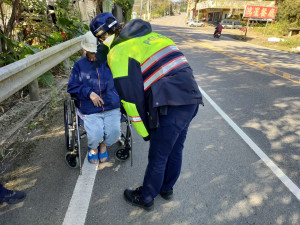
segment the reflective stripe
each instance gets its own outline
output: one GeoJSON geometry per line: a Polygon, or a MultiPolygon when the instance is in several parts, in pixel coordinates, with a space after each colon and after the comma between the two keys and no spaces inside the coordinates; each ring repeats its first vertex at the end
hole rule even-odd
{"type": "Polygon", "coordinates": [[[148,77],[144,82],[144,91],[145,91],[150,87],[152,83],[156,82],[157,80],[161,78],[170,71],[187,62],[187,60],[184,56],[180,56],[165,64],[148,77]]]}
{"type": "Polygon", "coordinates": [[[145,61],[141,66],[142,73],[145,73],[151,66],[162,58],[171,53],[175,51],[179,51],[179,50],[176,46],[172,45],[164,48],[154,54],[145,61]]]}
{"type": "Polygon", "coordinates": [[[142,122],[141,117],[137,116],[138,117],[133,117],[129,116],[130,120],[133,122],[142,122]]]}

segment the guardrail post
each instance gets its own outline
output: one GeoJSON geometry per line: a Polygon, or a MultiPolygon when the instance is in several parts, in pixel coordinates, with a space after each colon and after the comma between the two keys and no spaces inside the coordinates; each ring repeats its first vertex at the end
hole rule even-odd
{"type": "Polygon", "coordinates": [[[71,69],[70,62],[69,58],[68,58],[64,60],[63,63],[64,68],[64,72],[68,74],[69,72],[70,74],[71,69]]]}
{"type": "Polygon", "coordinates": [[[35,101],[39,100],[39,90],[38,81],[36,78],[35,80],[28,84],[29,88],[29,91],[30,101],[35,101]]]}

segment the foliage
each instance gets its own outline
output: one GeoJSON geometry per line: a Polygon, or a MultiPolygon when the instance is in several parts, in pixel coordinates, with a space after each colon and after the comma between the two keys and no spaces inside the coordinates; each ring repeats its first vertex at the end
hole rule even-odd
{"type": "MultiPolygon", "coordinates": [[[[74,10],[69,0],[57,0],[53,6],[55,10],[55,22],[47,12],[48,6],[46,1],[42,0],[22,0],[20,3],[21,13],[15,20],[15,24],[14,35],[10,38],[3,33],[10,33],[5,31],[0,32],[0,36],[2,47],[0,50],[0,67],[14,62],[52,46],[86,33],[89,29],[88,25],[84,24],[80,21],[80,13],[76,10],[74,10]]],[[[44,85],[52,86],[54,79],[53,72],[49,71],[39,77],[38,82],[44,85]]],[[[14,0],[1,0],[0,5],[1,9],[8,9],[7,5],[12,7],[14,0]],[[3,2],[7,4],[4,7],[3,2]]],[[[7,11],[0,10],[0,18],[3,24],[8,15],[7,11]]]]}
{"type": "Polygon", "coordinates": [[[34,130],[38,125],[38,123],[36,122],[35,122],[28,124],[27,127],[28,130],[34,130]]]}
{"type": "Polygon", "coordinates": [[[22,59],[29,55],[36,53],[40,51],[39,49],[33,46],[31,46],[24,42],[17,42],[11,39],[6,37],[4,34],[0,33],[0,37],[7,43],[7,47],[5,52],[3,51],[0,53],[1,57],[0,63],[0,67],[14,62],[20,59],[22,59]]]}
{"type": "Polygon", "coordinates": [[[62,32],[66,34],[66,39],[68,40],[86,33],[89,29],[88,25],[85,24],[80,21],[80,12],[76,10],[73,9],[71,4],[69,3],[72,1],[66,0],[57,0],[54,6],[55,10],[55,14],[57,18],[57,22],[56,25],[62,32]]]}
{"type": "Polygon", "coordinates": [[[53,108],[57,107],[58,106],[57,95],[57,91],[56,87],[52,85],[51,87],[50,102],[50,107],[53,108]]]}
{"type": "Polygon", "coordinates": [[[128,22],[131,18],[132,10],[134,2],[134,0],[115,0],[114,2],[121,7],[125,17],[125,21],[128,22]]]}
{"type": "Polygon", "coordinates": [[[169,12],[169,6],[170,8],[169,2],[165,0],[166,1],[156,1],[152,2],[152,7],[151,5],[152,11],[152,17],[161,17],[167,15],[169,12]]]}
{"type": "Polygon", "coordinates": [[[300,27],[300,1],[290,0],[285,0],[281,2],[280,3],[278,7],[277,18],[277,20],[281,23],[289,23],[290,25],[291,26],[296,27],[300,27]]]}
{"type": "Polygon", "coordinates": [[[38,78],[39,83],[41,83],[45,85],[50,86],[53,84],[54,79],[53,74],[49,71],[47,71],[47,72],[43,74],[43,75],[38,78]]]}

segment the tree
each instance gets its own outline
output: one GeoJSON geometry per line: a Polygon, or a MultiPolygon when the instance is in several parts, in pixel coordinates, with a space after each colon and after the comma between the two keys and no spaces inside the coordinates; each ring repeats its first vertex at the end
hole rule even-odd
{"type": "Polygon", "coordinates": [[[284,23],[288,23],[292,26],[296,26],[300,27],[300,1],[290,0],[281,0],[279,3],[278,7],[277,18],[279,22],[284,23]]]}
{"type": "Polygon", "coordinates": [[[124,18],[125,16],[125,21],[128,22],[131,18],[132,10],[134,2],[134,0],[115,0],[115,3],[121,7],[123,12],[124,18]]]}
{"type": "Polygon", "coordinates": [[[1,21],[3,25],[2,31],[6,37],[11,37],[16,24],[18,23],[21,16],[21,0],[0,0],[0,13],[1,21]],[[9,19],[8,17],[10,13],[10,12],[9,8],[11,8],[11,14],[9,19]]]}

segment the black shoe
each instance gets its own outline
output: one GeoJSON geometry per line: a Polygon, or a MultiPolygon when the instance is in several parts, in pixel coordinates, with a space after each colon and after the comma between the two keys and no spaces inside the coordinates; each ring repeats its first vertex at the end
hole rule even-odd
{"type": "Polygon", "coordinates": [[[26,196],[25,192],[19,191],[13,191],[5,189],[2,191],[4,192],[4,196],[2,197],[0,197],[0,204],[4,203],[2,202],[7,202],[9,204],[15,204],[20,202],[24,200],[26,196]]]}
{"type": "Polygon", "coordinates": [[[173,195],[173,188],[167,191],[165,191],[161,190],[160,193],[161,197],[165,199],[165,200],[169,200],[172,199],[173,195]]]}
{"type": "Polygon", "coordinates": [[[124,192],[124,197],[126,201],[132,205],[141,207],[146,210],[149,211],[153,209],[154,200],[148,203],[145,203],[142,197],[141,190],[142,187],[138,187],[136,190],[132,190],[126,189],[124,192]]]}

